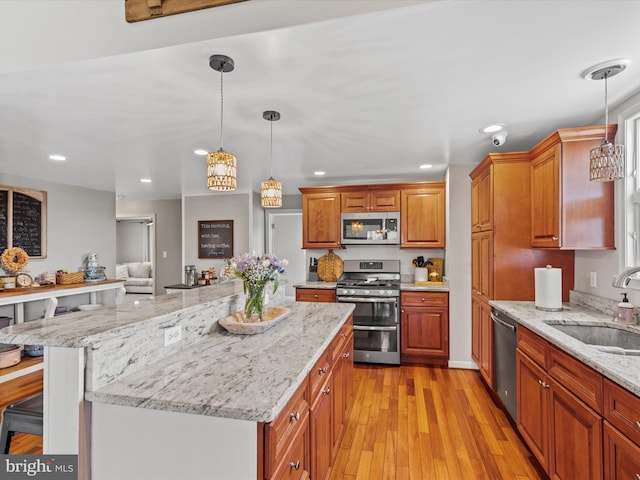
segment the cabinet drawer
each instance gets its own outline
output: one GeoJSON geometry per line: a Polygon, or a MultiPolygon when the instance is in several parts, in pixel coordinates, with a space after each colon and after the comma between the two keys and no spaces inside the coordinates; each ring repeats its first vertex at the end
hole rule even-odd
{"type": "Polygon", "coordinates": [[[401,292],[401,304],[404,306],[448,306],[448,293],[444,292],[428,292],[401,292]]]}
{"type": "Polygon", "coordinates": [[[267,477],[275,470],[275,464],[292,442],[293,437],[297,435],[298,431],[305,428],[308,422],[308,411],[307,392],[308,386],[307,381],[304,381],[283,409],[276,419],[266,426],[265,440],[266,456],[266,463],[267,477]]]}
{"type": "Polygon", "coordinates": [[[636,444],[640,447],[640,398],[611,381],[605,378],[604,383],[604,417],[608,421],[632,440],[636,444]]]}
{"type": "Polygon", "coordinates": [[[305,302],[319,302],[336,303],[336,293],[334,289],[316,289],[296,288],[296,301],[305,302]]]}
{"type": "Polygon", "coordinates": [[[328,347],[309,373],[309,404],[313,403],[316,397],[329,376],[331,369],[332,358],[331,353],[331,347],[328,347]]]}
{"type": "Polygon", "coordinates": [[[352,336],[353,332],[352,317],[350,317],[348,321],[343,325],[338,333],[332,342],[331,349],[333,353],[332,366],[340,357],[341,353],[345,346],[349,340],[353,344],[353,338],[352,336]]]}
{"type": "Polygon", "coordinates": [[[546,370],[547,364],[547,342],[543,339],[520,325],[517,332],[517,345],[520,350],[525,353],[535,362],[546,370]]]}
{"type": "Polygon", "coordinates": [[[602,375],[585,365],[580,361],[552,346],[549,346],[548,363],[548,373],[581,400],[602,415],[603,407],[603,379],[602,375]]]}

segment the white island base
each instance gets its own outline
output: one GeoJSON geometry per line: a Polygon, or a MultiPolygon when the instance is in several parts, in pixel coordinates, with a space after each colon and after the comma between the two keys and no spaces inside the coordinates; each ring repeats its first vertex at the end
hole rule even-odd
{"type": "Polygon", "coordinates": [[[93,402],[92,407],[91,480],[236,480],[252,480],[258,478],[258,431],[256,422],[106,404],[93,402]]]}

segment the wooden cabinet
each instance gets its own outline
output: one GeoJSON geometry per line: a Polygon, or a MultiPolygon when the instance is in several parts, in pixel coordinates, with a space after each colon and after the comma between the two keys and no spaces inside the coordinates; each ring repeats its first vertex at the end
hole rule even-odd
{"type": "Polygon", "coordinates": [[[334,395],[332,395],[332,422],[331,426],[332,434],[332,445],[333,459],[336,456],[340,445],[346,424],[347,412],[352,402],[353,380],[353,333],[351,324],[346,324],[336,338],[332,347],[333,355],[332,378],[334,395]]]}
{"type": "Polygon", "coordinates": [[[331,428],[332,402],[331,379],[331,372],[329,371],[315,396],[312,400],[310,411],[310,437],[311,459],[311,475],[313,479],[324,480],[328,479],[331,471],[333,447],[331,428]]]}
{"type": "Polygon", "coordinates": [[[303,288],[296,288],[296,301],[303,302],[317,302],[336,303],[336,293],[335,289],[325,289],[303,288]]]}
{"type": "Polygon", "coordinates": [[[309,444],[309,406],[307,402],[308,385],[305,380],[275,420],[265,426],[265,478],[272,479],[299,479],[308,478],[310,469],[309,444]]]}
{"type": "Polygon", "coordinates": [[[550,265],[563,269],[563,300],[567,302],[574,283],[574,251],[538,250],[531,248],[531,180],[530,157],[529,152],[491,153],[470,174],[472,182],[472,266],[472,357],[477,363],[483,378],[489,387],[493,388],[493,326],[490,316],[491,308],[487,302],[491,300],[534,300],[534,268],[550,265]]]}
{"type": "Polygon", "coordinates": [[[446,365],[449,358],[449,337],[448,292],[428,292],[401,292],[401,362],[406,363],[418,363],[446,365]]]}
{"type": "Polygon", "coordinates": [[[601,414],[603,382],[602,376],[572,357],[552,346],[522,326],[518,329],[517,368],[517,425],[520,433],[550,478],[564,480],[576,479],[601,479],[603,474],[602,418],[601,414]]]}
{"type": "Polygon", "coordinates": [[[445,248],[446,244],[445,238],[446,192],[446,184],[442,182],[434,182],[426,186],[401,189],[401,248],[445,248]]]}
{"type": "Polygon", "coordinates": [[[486,165],[483,169],[472,182],[471,190],[472,200],[472,232],[486,231],[492,229],[492,206],[493,198],[491,194],[492,190],[491,183],[491,165],[486,165]]]}
{"type": "Polygon", "coordinates": [[[340,234],[340,192],[326,189],[300,189],[302,193],[303,209],[303,244],[302,248],[317,249],[332,248],[339,248],[341,243],[340,234]],[[310,193],[309,190],[314,192],[310,193]]]}
{"type": "Polygon", "coordinates": [[[400,189],[366,189],[368,190],[346,191],[341,192],[341,211],[346,213],[351,212],[396,212],[400,211],[400,189]]]}
{"type": "MultiPolygon", "coordinates": [[[[531,243],[532,247],[567,249],[614,249],[614,182],[591,182],[589,178],[589,153],[591,149],[600,145],[605,137],[604,125],[557,130],[531,150],[531,243]]],[[[608,138],[614,138],[617,129],[617,125],[609,125],[608,138]]]]}
{"type": "Polygon", "coordinates": [[[640,447],[607,422],[605,420],[603,429],[604,445],[604,480],[636,480],[640,479],[640,447]]]}

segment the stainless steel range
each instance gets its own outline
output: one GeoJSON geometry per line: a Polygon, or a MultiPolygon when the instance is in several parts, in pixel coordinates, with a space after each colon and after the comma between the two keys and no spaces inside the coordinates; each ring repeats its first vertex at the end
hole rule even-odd
{"type": "Polygon", "coordinates": [[[336,293],[338,302],[352,303],[356,305],[353,316],[354,326],[354,361],[364,363],[378,363],[400,365],[400,333],[399,310],[400,288],[400,262],[396,260],[345,260],[343,274],[338,281],[336,293]]]}

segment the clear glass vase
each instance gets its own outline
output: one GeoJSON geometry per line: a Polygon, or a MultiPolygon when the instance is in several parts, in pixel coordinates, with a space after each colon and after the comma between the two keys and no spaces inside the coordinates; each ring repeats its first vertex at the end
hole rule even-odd
{"type": "Polygon", "coordinates": [[[245,282],[244,287],[245,294],[246,296],[244,312],[247,320],[253,322],[262,321],[264,304],[264,296],[266,283],[253,283],[245,282]]]}

